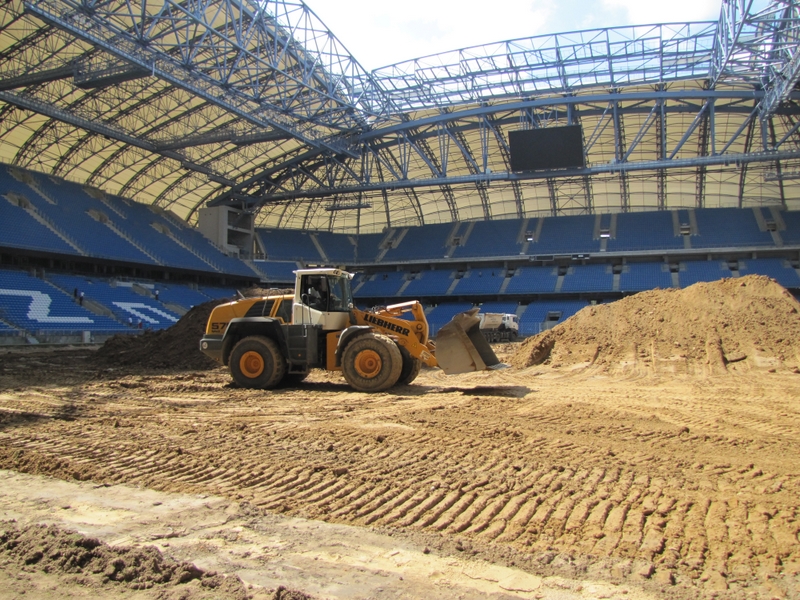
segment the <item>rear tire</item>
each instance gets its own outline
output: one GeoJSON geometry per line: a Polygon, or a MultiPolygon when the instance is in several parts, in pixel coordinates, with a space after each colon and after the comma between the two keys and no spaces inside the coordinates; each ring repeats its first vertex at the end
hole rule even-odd
{"type": "Polygon", "coordinates": [[[349,385],[357,391],[366,392],[380,392],[390,388],[398,382],[403,365],[403,360],[399,349],[392,339],[384,335],[376,333],[366,333],[359,336],[346,347],[342,356],[342,368],[344,376],[349,385]]]}
{"type": "Polygon", "coordinates": [[[421,361],[411,356],[410,352],[404,347],[400,346],[399,348],[402,359],[402,369],[396,385],[408,385],[412,383],[420,373],[421,367],[421,361]]]}
{"type": "Polygon", "coordinates": [[[229,361],[230,368],[233,379],[241,387],[247,388],[270,389],[279,384],[285,375],[285,361],[274,340],[260,336],[249,336],[239,341],[232,350],[229,361]]]}

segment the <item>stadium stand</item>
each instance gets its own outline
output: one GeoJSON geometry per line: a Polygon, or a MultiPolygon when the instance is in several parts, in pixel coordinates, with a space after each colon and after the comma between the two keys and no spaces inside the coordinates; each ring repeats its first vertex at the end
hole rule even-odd
{"type": "MultiPolygon", "coordinates": [[[[22,335],[23,333],[22,331],[12,326],[1,320],[0,321],[0,336],[9,337],[22,335]]],[[[0,308],[0,312],[4,309],[0,308]]]]}
{"type": "MultiPolygon", "coordinates": [[[[0,213],[0,246],[11,247],[62,254],[78,254],[77,250],[71,246],[45,225],[36,220],[27,210],[13,203],[5,193],[6,188],[3,179],[0,183],[0,213]]],[[[3,172],[0,168],[0,180],[3,172]]]]}
{"type": "Polygon", "coordinates": [[[405,273],[400,271],[391,271],[387,272],[376,273],[369,277],[364,279],[362,284],[354,289],[354,295],[358,298],[379,298],[396,296],[405,279],[405,273]]]}
{"type": "Polygon", "coordinates": [[[586,292],[605,291],[609,292],[613,291],[613,274],[610,265],[598,264],[580,265],[570,268],[562,283],[561,292],[586,292]]]}
{"type": "Polygon", "coordinates": [[[198,286],[198,291],[212,299],[219,300],[222,302],[227,301],[237,296],[237,290],[232,288],[225,288],[209,286],[198,286]]]}
{"type": "Polygon", "coordinates": [[[796,269],[792,268],[790,264],[785,259],[777,258],[769,258],[765,259],[751,259],[738,261],[739,273],[741,275],[758,274],[767,276],[772,278],[785,287],[790,288],[795,288],[800,287],[800,277],[796,269]]]}
{"type": "Polygon", "coordinates": [[[395,246],[394,242],[384,256],[381,262],[398,262],[442,258],[446,255],[448,249],[446,245],[449,233],[455,226],[451,223],[435,224],[419,227],[411,227],[395,231],[392,240],[399,240],[395,246]]]}
{"type": "Polygon", "coordinates": [[[356,246],[357,258],[355,262],[364,263],[376,262],[379,256],[383,251],[381,244],[388,234],[384,233],[377,233],[375,234],[363,234],[358,236],[356,246]]]}
{"type": "Polygon", "coordinates": [[[84,255],[99,258],[146,264],[156,264],[160,262],[152,255],[135,246],[129,238],[122,237],[111,228],[116,223],[106,214],[111,212],[100,203],[87,195],[78,185],[67,182],[56,184],[47,177],[36,178],[26,173],[33,183],[24,185],[27,189],[22,195],[50,222],[57,223],[59,228],[73,241],[84,255]]]}
{"type": "Polygon", "coordinates": [[[698,230],[698,235],[691,236],[691,244],[693,248],[718,248],[744,246],[758,246],[775,245],[771,235],[768,231],[760,231],[755,215],[751,209],[726,208],[717,208],[713,209],[698,209],[694,211],[698,230]]]}
{"type": "Polygon", "coordinates": [[[664,263],[633,263],[625,266],[620,275],[619,287],[619,291],[624,292],[634,292],[657,288],[667,288],[672,287],[672,275],[669,271],[668,266],[664,263]]]}
{"type": "Polygon", "coordinates": [[[256,234],[259,238],[268,260],[275,261],[299,261],[316,263],[322,261],[323,259],[307,232],[294,231],[277,229],[256,229],[256,234]]]}
{"type": "Polygon", "coordinates": [[[593,239],[595,218],[593,214],[567,217],[546,217],[542,226],[540,235],[537,241],[530,242],[527,254],[536,255],[588,253],[598,252],[600,248],[599,239],[593,239]]]}
{"type": "Polygon", "coordinates": [[[357,254],[356,238],[348,235],[320,231],[313,234],[322,248],[328,263],[338,265],[351,264],[357,260],[357,254]]]}
{"type": "Polygon", "coordinates": [[[35,335],[44,334],[64,334],[88,331],[96,333],[111,333],[129,330],[124,324],[110,317],[94,314],[79,304],[73,296],[50,284],[25,272],[2,269],[0,273],[0,319],[16,327],[35,335]]]}
{"type": "Polygon", "coordinates": [[[686,261],[681,264],[679,275],[680,286],[683,288],[698,282],[707,282],[733,276],[727,265],[724,261],[686,261]]]}
{"type": "Polygon", "coordinates": [[[785,225],[786,229],[779,232],[785,244],[800,244],[800,211],[782,211],[780,215],[785,225]]]}
{"type": "Polygon", "coordinates": [[[458,281],[453,293],[464,295],[465,294],[476,294],[480,295],[489,294],[498,294],[505,280],[505,275],[502,269],[487,269],[472,269],[467,271],[458,281]]]}
{"type": "Polygon", "coordinates": [[[176,305],[187,311],[197,305],[202,304],[212,299],[212,298],[196,290],[184,285],[175,284],[171,283],[167,285],[160,283],[148,287],[154,295],[158,291],[158,299],[163,305],[168,306],[176,305]]]}
{"type": "Polygon", "coordinates": [[[440,296],[445,295],[453,282],[452,271],[446,270],[425,270],[411,276],[407,286],[400,292],[400,296],[404,297],[415,298],[429,296],[440,296]]]}
{"type": "Polygon", "coordinates": [[[551,293],[555,291],[555,287],[558,279],[558,267],[523,267],[516,270],[507,287],[504,293],[551,293]]]}
{"type": "Polygon", "coordinates": [[[665,211],[655,212],[621,213],[616,215],[616,229],[614,237],[607,239],[607,252],[637,251],[663,249],[676,249],[683,248],[684,244],[682,236],[675,235],[671,212],[665,211]]]}
{"type": "Polygon", "coordinates": [[[263,274],[267,282],[285,284],[289,283],[293,284],[295,277],[293,271],[299,268],[297,263],[293,261],[253,261],[254,266],[263,274]]]}
{"type": "Polygon", "coordinates": [[[63,290],[77,289],[85,293],[86,299],[96,302],[111,311],[120,323],[138,327],[140,320],[143,328],[160,329],[168,327],[177,322],[180,316],[166,307],[162,299],[155,300],[150,293],[151,284],[115,281],[77,276],[53,274],[48,278],[63,290]]]}
{"type": "Polygon", "coordinates": [[[457,246],[452,254],[453,258],[461,258],[495,256],[519,255],[522,247],[517,241],[522,224],[520,219],[513,220],[479,221],[470,224],[472,228],[464,243],[457,246]]]}

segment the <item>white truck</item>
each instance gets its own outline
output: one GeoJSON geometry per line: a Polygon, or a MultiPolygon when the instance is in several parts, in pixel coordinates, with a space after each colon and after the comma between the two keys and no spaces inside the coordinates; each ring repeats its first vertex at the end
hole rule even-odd
{"type": "Polygon", "coordinates": [[[516,341],[519,335],[519,321],[517,315],[508,313],[480,313],[477,315],[480,319],[480,331],[488,342],[516,341]]]}

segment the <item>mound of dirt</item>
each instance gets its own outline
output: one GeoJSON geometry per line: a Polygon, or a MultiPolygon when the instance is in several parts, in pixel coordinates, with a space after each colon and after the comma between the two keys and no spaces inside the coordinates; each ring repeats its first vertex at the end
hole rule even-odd
{"type": "Polygon", "coordinates": [[[220,365],[199,351],[199,340],[203,336],[211,310],[223,302],[217,299],[194,307],[171,327],[157,331],[147,331],[139,336],[117,335],[107,340],[91,360],[100,366],[109,367],[131,366],[149,368],[166,368],[178,370],[201,370],[214,368],[220,365]]]}
{"type": "Polygon", "coordinates": [[[786,289],[768,277],[752,276],[696,284],[684,289],[659,289],[639,293],[608,304],[587,307],[554,328],[525,341],[510,361],[513,366],[523,368],[544,363],[556,368],[591,364],[609,372],[636,368],[677,373],[716,374],[731,370],[764,369],[797,369],[800,364],[800,304],[786,289]]]}
{"type": "Polygon", "coordinates": [[[185,588],[179,596],[187,600],[216,599],[245,600],[249,594],[237,576],[226,577],[199,569],[193,564],[165,558],[157,548],[111,547],[96,539],[86,537],[78,533],[65,531],[53,525],[28,525],[20,528],[6,522],[4,530],[0,532],[0,562],[9,567],[9,563],[24,571],[41,571],[51,574],[69,574],[83,576],[82,583],[85,587],[100,587],[108,585],[122,585],[135,590],[181,586],[185,588]]]}
{"type": "MultiPolygon", "coordinates": [[[[204,370],[216,368],[220,365],[199,351],[199,341],[203,335],[210,315],[213,309],[226,301],[219,299],[195,306],[171,327],[157,331],[146,331],[142,336],[117,335],[107,340],[91,361],[103,367],[137,367],[159,369],[188,370],[204,370]]],[[[254,287],[241,291],[244,297],[257,297],[273,295],[291,294],[294,290],[260,288],[254,287]]]]}

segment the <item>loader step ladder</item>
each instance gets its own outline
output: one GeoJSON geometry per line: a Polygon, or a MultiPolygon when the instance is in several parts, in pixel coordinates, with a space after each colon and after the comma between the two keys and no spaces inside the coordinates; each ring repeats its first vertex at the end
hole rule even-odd
{"type": "Polygon", "coordinates": [[[301,324],[299,325],[285,325],[288,351],[289,373],[300,372],[304,372],[317,363],[317,350],[320,331],[320,327],[308,324],[301,324]]]}

